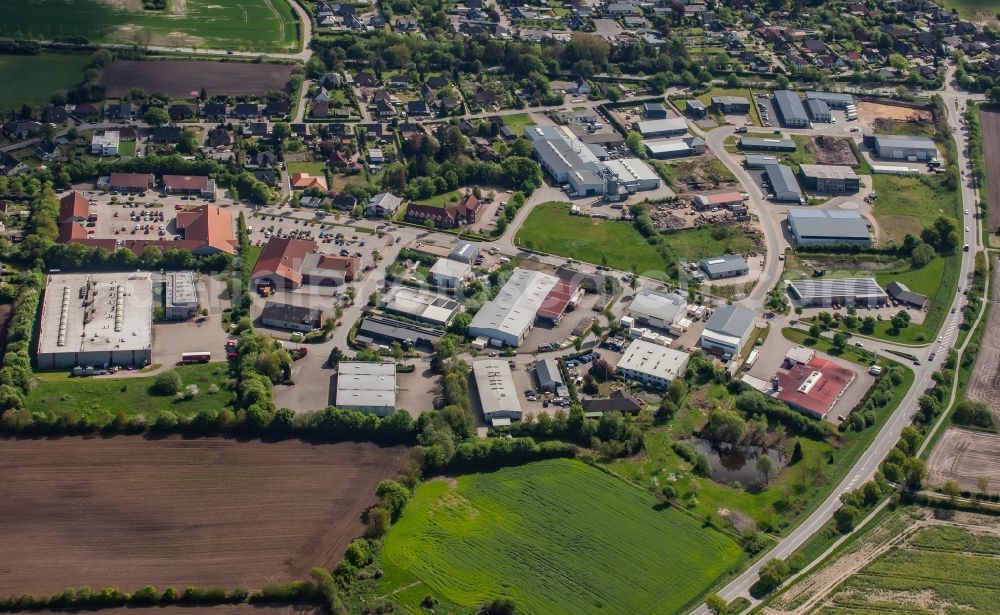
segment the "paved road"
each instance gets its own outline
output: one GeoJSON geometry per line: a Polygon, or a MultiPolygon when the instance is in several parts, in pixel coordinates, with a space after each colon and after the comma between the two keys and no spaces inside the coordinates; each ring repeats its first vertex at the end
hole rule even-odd
{"type": "MultiPolygon", "coordinates": [[[[855,488],[872,477],[878,466],[898,440],[901,430],[912,422],[919,396],[933,384],[931,376],[936,367],[925,360],[921,366],[914,366],[915,382],[894,413],[889,418],[867,451],[862,455],[848,474],[813,513],[787,536],[764,558],[753,565],[717,593],[729,602],[741,596],[749,597],[748,590],[757,581],[759,568],[771,558],[787,558],[827,523],[840,505],[840,494],[855,488]]],[[[964,239],[975,248],[963,253],[959,285],[964,287],[967,274],[973,272],[975,252],[981,249],[978,222],[976,215],[977,192],[965,180],[961,189],[962,202],[969,213],[963,216],[963,222],[970,230],[964,239]]],[[[961,129],[960,113],[971,98],[968,94],[956,90],[951,80],[954,73],[953,68],[949,73],[948,87],[941,93],[948,110],[948,120],[958,143],[958,165],[967,173],[969,165],[964,152],[967,145],[966,135],[961,129]]],[[[945,327],[940,346],[954,347],[959,332],[957,327],[945,327]]],[[[914,351],[910,347],[905,350],[925,359],[934,345],[914,351]]],[[[958,308],[963,302],[963,293],[957,292],[951,307],[958,308]]],[[[708,615],[708,609],[703,605],[692,612],[698,615],[708,615]]],[[[773,239],[769,227],[765,226],[769,242],[773,239]]],[[[752,599],[752,607],[760,603],[752,599]]],[[[883,350],[890,346],[882,343],[883,350]]]]}

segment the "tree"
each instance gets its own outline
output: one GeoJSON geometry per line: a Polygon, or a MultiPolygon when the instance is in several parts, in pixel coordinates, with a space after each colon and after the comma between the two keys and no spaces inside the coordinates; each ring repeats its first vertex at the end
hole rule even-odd
{"type": "Polygon", "coordinates": [[[810,337],[818,339],[821,334],[821,330],[819,325],[814,323],[810,326],[809,333],[810,337]]]}
{"type": "Polygon", "coordinates": [[[703,431],[704,436],[710,440],[736,444],[741,441],[746,429],[746,422],[739,414],[731,410],[717,409],[711,412],[703,431]]]}
{"type": "Polygon", "coordinates": [[[170,118],[168,114],[164,109],[157,107],[150,107],[143,115],[143,120],[148,124],[156,127],[164,125],[168,123],[170,118]]]}
{"type": "Polygon", "coordinates": [[[845,348],[847,342],[847,338],[842,332],[837,332],[833,337],[833,344],[837,349],[842,350],[845,348]]]}
{"type": "Polygon", "coordinates": [[[713,593],[706,597],[705,604],[709,611],[714,615],[728,615],[728,603],[721,597],[717,594],[713,593]]]}
{"type": "Polygon", "coordinates": [[[988,478],[982,476],[977,479],[977,488],[979,493],[984,495],[988,493],[989,487],[989,482],[988,478]]]}
{"type": "Polygon", "coordinates": [[[276,122],[272,127],[272,135],[277,141],[281,142],[288,138],[291,134],[290,124],[286,122],[276,122]]]}
{"type": "Polygon", "coordinates": [[[921,242],[913,250],[911,254],[911,261],[914,267],[918,268],[926,266],[936,255],[934,248],[927,243],[921,242]]]}
{"type": "Polygon", "coordinates": [[[448,328],[449,332],[463,338],[468,334],[468,330],[472,320],[472,316],[465,312],[461,312],[454,317],[448,328]]]}
{"type": "Polygon", "coordinates": [[[796,440],[794,445],[792,454],[790,458],[789,465],[793,465],[803,459],[803,454],[802,447],[800,441],[796,440]]]}
{"type": "Polygon", "coordinates": [[[769,479],[771,474],[774,469],[774,461],[766,454],[761,454],[756,463],[757,470],[764,476],[765,484],[769,483],[769,479]]]}
{"type": "Polygon", "coordinates": [[[154,390],[161,395],[173,395],[180,391],[183,385],[180,375],[176,370],[169,370],[158,375],[154,383],[154,390]]]}
{"type": "Polygon", "coordinates": [[[860,332],[865,334],[869,334],[873,333],[876,325],[876,318],[869,316],[863,319],[861,325],[860,332]]]}
{"type": "Polygon", "coordinates": [[[834,514],[834,518],[838,531],[843,534],[848,533],[853,530],[860,512],[858,508],[852,505],[844,504],[834,514]]]}
{"type": "Polygon", "coordinates": [[[483,607],[482,613],[485,615],[516,615],[516,606],[512,599],[508,598],[498,598],[483,607]]]}
{"type": "Polygon", "coordinates": [[[177,148],[179,152],[187,154],[194,153],[197,149],[199,144],[198,135],[194,130],[187,128],[182,130],[177,148]]]}
{"type": "Polygon", "coordinates": [[[762,565],[759,571],[758,586],[765,594],[780,586],[789,575],[790,571],[788,564],[783,560],[775,558],[770,560],[762,565]]]}
{"type": "Polygon", "coordinates": [[[384,508],[389,512],[392,519],[397,518],[411,495],[410,491],[402,484],[394,480],[383,480],[378,483],[376,490],[376,494],[380,499],[380,506],[384,508]]]}
{"type": "Polygon", "coordinates": [[[384,508],[376,506],[368,510],[366,517],[366,536],[373,538],[377,538],[383,536],[389,529],[391,521],[390,513],[384,508]]]}
{"type": "Polygon", "coordinates": [[[629,131],[626,138],[626,144],[632,152],[638,156],[644,155],[645,153],[643,145],[642,136],[638,131],[629,131]]]}
{"type": "Polygon", "coordinates": [[[894,331],[898,333],[909,325],[911,317],[905,310],[901,310],[891,318],[890,323],[894,331]]]}
{"type": "Polygon", "coordinates": [[[953,506],[957,504],[957,499],[961,492],[960,486],[954,480],[950,480],[943,483],[941,490],[942,494],[948,496],[950,504],[953,506]]]}

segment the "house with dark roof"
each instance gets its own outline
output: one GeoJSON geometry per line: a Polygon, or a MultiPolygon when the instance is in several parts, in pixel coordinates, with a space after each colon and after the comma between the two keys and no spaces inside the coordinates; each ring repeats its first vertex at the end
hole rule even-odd
{"type": "Polygon", "coordinates": [[[195,115],[195,111],[190,105],[178,103],[171,105],[168,109],[168,114],[172,121],[182,121],[192,119],[195,115]]]}
{"type": "Polygon", "coordinates": [[[415,100],[407,103],[406,107],[407,115],[421,117],[425,117],[431,115],[430,110],[426,102],[422,100],[415,100]]]}
{"type": "Polygon", "coordinates": [[[377,79],[373,73],[363,71],[354,76],[354,83],[359,87],[375,87],[377,83],[377,79]]]}
{"type": "Polygon", "coordinates": [[[228,130],[220,126],[213,129],[207,134],[207,144],[211,147],[217,147],[232,145],[232,137],[228,130]]]}
{"type": "Polygon", "coordinates": [[[259,105],[255,103],[238,103],[233,108],[231,112],[231,116],[242,120],[256,118],[260,117],[260,112],[259,105]]]}
{"type": "Polygon", "coordinates": [[[65,122],[69,119],[69,115],[64,106],[59,106],[49,105],[44,108],[42,112],[41,119],[43,123],[48,123],[59,124],[65,122]]]}
{"type": "Polygon", "coordinates": [[[208,119],[218,120],[227,116],[228,110],[226,104],[221,102],[206,102],[201,109],[201,116],[208,119]]]}
{"type": "Polygon", "coordinates": [[[584,411],[585,415],[598,415],[613,411],[635,416],[642,410],[643,402],[638,398],[627,391],[622,390],[618,390],[611,393],[608,398],[600,399],[583,399],[581,403],[584,411]]]}
{"type": "Polygon", "coordinates": [[[276,186],[277,176],[277,171],[272,168],[259,168],[252,171],[255,178],[271,187],[276,186]]]}
{"type": "Polygon", "coordinates": [[[181,135],[182,128],[177,126],[160,126],[152,129],[150,133],[149,140],[158,143],[177,143],[181,135]]]}
{"type": "Polygon", "coordinates": [[[449,204],[442,207],[438,206],[412,203],[407,207],[405,218],[409,222],[424,224],[429,220],[434,223],[436,228],[452,228],[475,223],[482,203],[471,192],[467,192],[457,204],[449,204]]]}
{"type": "Polygon", "coordinates": [[[291,102],[284,100],[269,100],[265,107],[265,115],[270,116],[285,117],[289,115],[291,108],[291,102]]]}

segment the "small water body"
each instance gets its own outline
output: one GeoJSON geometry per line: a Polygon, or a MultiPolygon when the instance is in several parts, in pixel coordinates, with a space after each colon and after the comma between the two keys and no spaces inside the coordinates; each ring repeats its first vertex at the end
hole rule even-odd
{"type": "Polygon", "coordinates": [[[765,483],[765,477],[757,468],[757,460],[762,455],[767,455],[774,463],[774,468],[770,475],[772,479],[787,463],[784,454],[779,450],[753,446],[732,445],[724,443],[718,443],[699,438],[695,438],[689,441],[700,452],[707,456],[711,470],[710,477],[717,482],[727,484],[736,482],[746,489],[762,488],[765,483]]]}

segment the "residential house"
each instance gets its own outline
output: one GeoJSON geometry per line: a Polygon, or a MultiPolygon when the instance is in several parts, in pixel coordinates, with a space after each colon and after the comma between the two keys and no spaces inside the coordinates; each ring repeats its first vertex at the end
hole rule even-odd
{"type": "Polygon", "coordinates": [[[43,123],[60,124],[68,121],[69,115],[64,106],[47,105],[42,112],[41,119],[43,123]]]}
{"type": "Polygon", "coordinates": [[[406,213],[406,221],[422,224],[429,220],[438,228],[452,228],[475,223],[481,207],[481,202],[471,192],[467,192],[457,204],[449,204],[442,207],[430,205],[422,205],[411,203],[408,207],[406,213]]]}
{"type": "Polygon", "coordinates": [[[168,114],[171,120],[175,122],[189,120],[195,117],[195,111],[190,105],[178,103],[168,106],[168,114]]]}
{"type": "Polygon", "coordinates": [[[177,143],[181,137],[182,128],[178,126],[160,126],[152,129],[149,136],[149,140],[156,143],[177,143]]]}
{"type": "Polygon", "coordinates": [[[238,103],[233,108],[231,114],[234,117],[241,120],[252,119],[260,118],[260,109],[258,103],[238,103]]]}
{"type": "Polygon", "coordinates": [[[290,114],[291,108],[291,102],[284,100],[269,100],[265,107],[265,115],[272,117],[278,117],[285,118],[290,114]]]}
{"type": "Polygon", "coordinates": [[[220,120],[228,115],[228,109],[226,104],[222,102],[206,102],[201,109],[201,116],[204,118],[216,121],[220,120]]]}
{"type": "Polygon", "coordinates": [[[386,218],[392,217],[398,211],[402,204],[402,199],[390,193],[380,193],[371,198],[366,209],[366,214],[371,217],[386,218]]]}
{"type": "Polygon", "coordinates": [[[232,137],[228,130],[220,126],[209,131],[207,138],[207,142],[208,146],[215,148],[231,145],[233,141],[232,137]]]}

